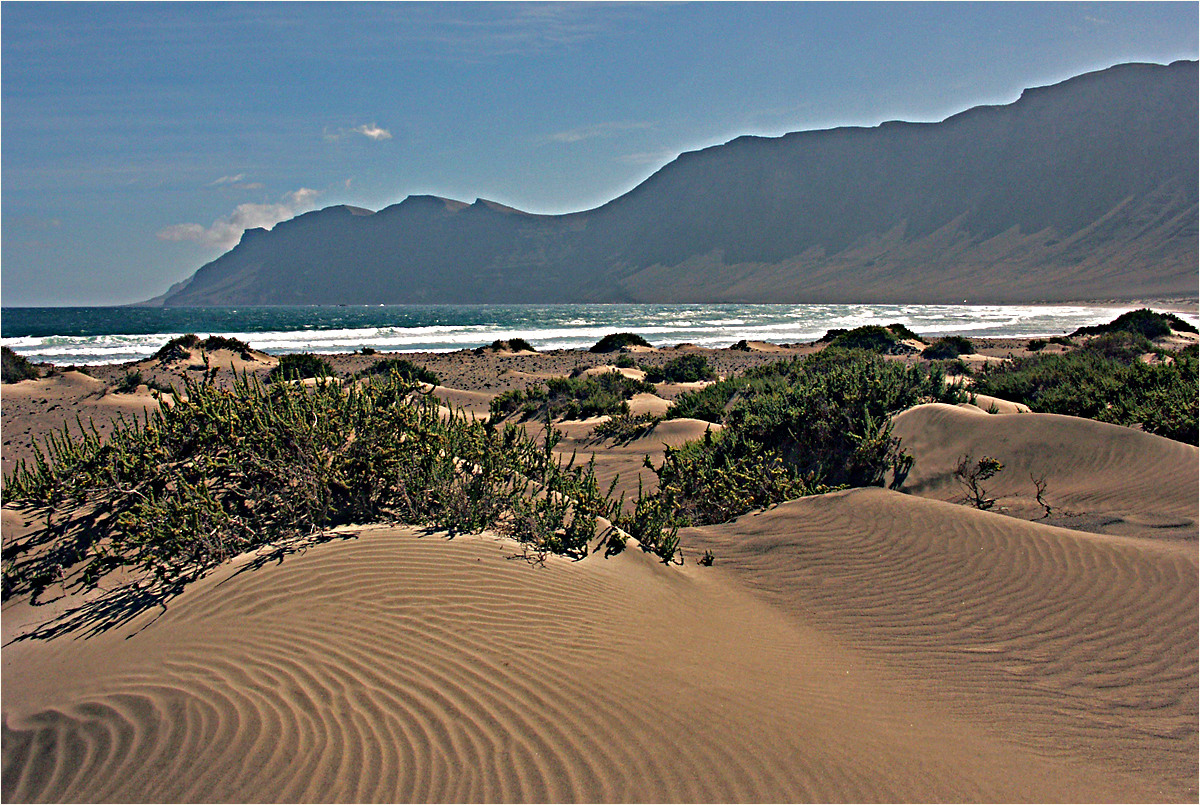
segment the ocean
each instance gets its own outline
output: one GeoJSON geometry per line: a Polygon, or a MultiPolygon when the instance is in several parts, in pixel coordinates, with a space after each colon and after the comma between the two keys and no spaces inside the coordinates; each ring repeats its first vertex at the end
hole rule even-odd
{"type": "MultiPolygon", "coordinates": [[[[1129,308],[1086,306],[922,305],[562,304],[558,305],[500,305],[165,308],[117,307],[43,308],[0,308],[0,342],[32,361],[62,365],[119,363],[149,358],[169,339],[185,333],[232,336],[270,354],[352,352],[368,346],[382,352],[449,351],[486,345],[497,339],[524,338],[538,350],[588,348],[608,332],[634,331],[656,346],[690,343],[707,347],[727,347],[742,339],[782,343],[813,341],[830,329],[899,322],[922,335],[1025,337],[1061,335],[1082,326],[1108,322],[1129,308]]],[[[1181,317],[1200,325],[1200,317],[1188,313],[1181,317]]]]}

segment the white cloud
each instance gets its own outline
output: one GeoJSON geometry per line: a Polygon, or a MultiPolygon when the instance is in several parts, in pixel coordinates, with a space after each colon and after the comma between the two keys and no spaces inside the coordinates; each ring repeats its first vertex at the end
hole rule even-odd
{"type": "Polygon", "coordinates": [[[228,250],[237,244],[245,230],[258,227],[269,229],[281,221],[286,220],[310,209],[321,192],[310,188],[302,188],[285,195],[278,204],[257,204],[249,203],[238,205],[233,212],[216,220],[208,227],[193,223],[183,223],[166,227],[157,233],[157,237],[162,241],[180,242],[189,241],[199,243],[206,246],[228,250]]]}
{"type": "Polygon", "coordinates": [[[321,135],[327,142],[337,142],[348,136],[356,134],[364,136],[375,142],[392,139],[393,135],[390,131],[375,124],[375,123],[359,125],[352,128],[341,128],[331,132],[327,127],[321,135]]]}
{"type": "Polygon", "coordinates": [[[622,155],[617,157],[617,161],[627,164],[636,165],[664,165],[679,156],[678,150],[667,150],[663,150],[631,153],[622,155]]]}
{"type": "Polygon", "coordinates": [[[209,183],[209,186],[215,186],[240,183],[245,179],[246,175],[245,173],[241,173],[231,176],[223,176],[209,183]]]}
{"type": "Polygon", "coordinates": [[[621,132],[650,129],[654,127],[654,123],[644,122],[607,122],[559,132],[549,135],[549,140],[564,143],[573,143],[588,139],[600,137],[608,137],[621,132]]]}
{"type": "Polygon", "coordinates": [[[355,127],[353,131],[363,135],[374,141],[380,141],[392,138],[392,134],[387,130],[372,123],[373,124],[366,124],[355,127]]]}

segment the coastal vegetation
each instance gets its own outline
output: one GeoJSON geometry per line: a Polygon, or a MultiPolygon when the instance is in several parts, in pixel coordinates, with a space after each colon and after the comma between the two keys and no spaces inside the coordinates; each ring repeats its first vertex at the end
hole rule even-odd
{"type": "Polygon", "coordinates": [[[336,373],[330,363],[325,359],[310,353],[295,353],[282,355],[277,365],[271,369],[267,376],[267,382],[290,381],[323,377],[333,377],[336,373]]]}
{"type": "Polygon", "coordinates": [[[668,382],[673,383],[685,383],[703,381],[712,379],[717,375],[709,365],[706,356],[699,354],[688,354],[671,359],[663,367],[644,367],[646,373],[645,380],[650,383],[668,382]]]}
{"type": "MultiPolygon", "coordinates": [[[[666,562],[680,562],[679,530],[686,526],[726,522],[756,508],[835,489],[902,484],[914,460],[892,433],[892,416],[922,402],[963,402],[967,394],[944,377],[956,358],[926,362],[884,357],[899,337],[891,328],[874,327],[830,335],[828,347],[814,354],[767,363],[678,396],[666,415],[719,423],[696,440],[664,451],[653,490],[641,488],[629,505],[598,489],[593,465],[555,457],[555,421],[609,415],[591,434],[620,443],[648,436],[663,417],[629,412],[629,399],[656,387],[618,372],[582,371],[495,396],[487,422],[446,410],[421,385],[441,380],[427,368],[399,358],[379,359],[360,375],[366,382],[342,385],[326,359],[310,354],[285,355],[263,383],[244,374],[225,384],[184,378],[184,389],[140,421],[118,420],[107,435],[81,422],[52,436],[4,481],[5,500],[45,516],[46,527],[39,537],[4,547],[4,595],[37,591],[81,563],[88,584],[119,568],[138,568],[165,583],[191,579],[227,558],[268,542],[285,542],[341,525],[389,521],[463,532],[490,528],[519,540],[534,559],[552,553],[578,558],[595,549],[619,550],[628,536],[666,562]],[[546,422],[540,437],[506,417],[546,422]],[[315,377],[309,387],[271,381],[315,377]],[[846,343],[869,343],[873,349],[844,349],[846,343]]],[[[971,392],[1027,404],[1033,409],[1126,425],[1197,444],[1197,353],[1195,345],[1175,353],[1154,348],[1146,317],[1129,317],[1126,325],[1073,336],[1075,347],[1064,354],[1031,353],[983,366],[972,379],[971,392]]],[[[684,354],[648,371],[650,377],[682,383],[715,376],[704,355],[684,354]]],[[[958,476],[974,506],[987,509],[992,502],[981,485],[1002,468],[986,459],[960,462],[958,476]]],[[[119,381],[117,390],[135,390],[145,379],[132,370],[119,381]]],[[[938,340],[959,355],[973,346],[950,338],[938,340]]],[[[183,339],[159,352],[190,348],[183,339]]]]}
{"type": "Polygon", "coordinates": [[[961,355],[967,355],[976,353],[974,347],[970,340],[961,336],[946,336],[938,339],[932,344],[921,352],[922,357],[934,360],[944,360],[957,358],[961,355]]]}
{"type": "Polygon", "coordinates": [[[525,390],[513,389],[499,395],[490,403],[490,412],[493,418],[500,418],[520,412],[522,419],[543,418],[548,415],[554,419],[580,419],[609,414],[614,415],[627,414],[629,410],[628,400],[638,393],[652,393],[656,390],[651,383],[626,377],[618,371],[574,377],[550,378],[543,383],[531,386],[525,390]]]}
{"type": "Polygon", "coordinates": [[[885,327],[880,325],[865,325],[849,330],[835,328],[828,331],[817,343],[825,343],[832,347],[843,349],[859,349],[888,354],[916,351],[901,342],[907,340],[921,341],[919,336],[900,323],[895,323],[885,327]]]}
{"type": "Polygon", "coordinates": [[[0,382],[7,383],[13,383],[29,379],[37,379],[40,375],[39,370],[24,357],[17,353],[9,347],[0,347],[0,382]]]}
{"type": "Polygon", "coordinates": [[[623,332],[606,335],[590,348],[591,353],[604,353],[617,351],[630,345],[645,347],[652,346],[643,337],[634,333],[623,332]]]}
{"type": "Polygon", "coordinates": [[[361,372],[360,376],[385,376],[393,373],[403,380],[434,385],[441,385],[441,379],[437,374],[426,367],[404,359],[391,357],[379,360],[361,372]]]}
{"type": "Polygon", "coordinates": [[[219,350],[227,350],[237,353],[242,360],[250,360],[252,351],[251,347],[245,342],[235,338],[217,335],[211,335],[203,339],[193,333],[188,333],[169,340],[154,354],[153,358],[164,361],[185,359],[189,357],[192,349],[200,349],[207,352],[219,350]]]}
{"type": "Polygon", "coordinates": [[[118,568],[136,568],[169,585],[195,578],[219,562],[268,542],[286,541],[340,525],[386,521],[426,525],[455,532],[494,528],[527,544],[533,550],[582,557],[597,529],[597,518],[611,514],[611,503],[597,488],[593,468],[555,459],[551,452],[558,436],[550,429],[539,444],[517,425],[498,428],[458,413],[440,416],[438,401],[397,376],[350,387],[320,380],[312,389],[289,384],[262,384],[243,375],[227,388],[185,379],[183,393],[141,421],[118,420],[104,439],[94,426],[54,433],[31,463],[22,462],[5,481],[5,501],[39,510],[47,520],[42,539],[4,546],[3,595],[39,591],[69,568],[83,563],[82,578],[91,585],[118,568]]]}
{"type": "Polygon", "coordinates": [[[767,365],[678,398],[675,407],[725,425],[719,433],[707,432],[703,439],[667,450],[663,463],[655,469],[660,484],[657,492],[639,500],[633,518],[663,523],[668,532],[681,526],[724,522],[750,510],[795,497],[846,487],[883,485],[890,478],[893,486],[903,480],[913,460],[892,436],[890,416],[913,405],[930,401],[956,402],[963,393],[946,382],[939,367],[908,366],[868,352],[830,348],[814,355],[767,365]]]}
{"type": "Polygon", "coordinates": [[[1062,354],[1037,354],[1015,357],[1012,361],[986,365],[975,376],[972,391],[1027,405],[1035,412],[1065,414],[1126,426],[1140,425],[1144,431],[1196,445],[1198,441],[1198,366],[1194,350],[1162,354],[1160,360],[1149,364],[1140,357],[1154,348],[1143,335],[1120,330],[1093,337],[1076,350],[1062,354]]]}

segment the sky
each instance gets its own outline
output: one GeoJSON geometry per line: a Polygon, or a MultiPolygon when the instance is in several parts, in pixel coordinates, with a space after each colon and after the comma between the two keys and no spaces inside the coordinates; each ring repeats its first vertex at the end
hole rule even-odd
{"type": "Polygon", "coordinates": [[[630,190],[679,154],[749,134],[768,136],[847,125],[872,126],[888,120],[937,121],[975,105],[1013,103],[1024,89],[1129,61],[1162,63],[1197,58],[1200,3],[1178,3],[519,3],[5,3],[0,4],[0,304],[5,306],[120,305],[156,296],[235,245],[245,228],[271,225],[306,211],[344,203],[378,210],[413,194],[434,194],[470,202],[481,197],[531,212],[554,214],[593,208],[630,190]]]}

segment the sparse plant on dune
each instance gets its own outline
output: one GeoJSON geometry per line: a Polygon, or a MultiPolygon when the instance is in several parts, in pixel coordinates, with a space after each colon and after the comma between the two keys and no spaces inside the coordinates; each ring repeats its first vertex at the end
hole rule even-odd
{"type": "Polygon", "coordinates": [[[965,502],[980,510],[990,510],[995,504],[995,499],[987,497],[987,493],[982,484],[1004,469],[1004,465],[999,461],[986,455],[977,461],[971,455],[965,454],[959,461],[954,470],[954,476],[966,492],[965,502]]]}
{"type": "Polygon", "coordinates": [[[628,414],[623,414],[611,417],[607,420],[594,426],[591,432],[591,436],[602,439],[611,439],[618,444],[628,443],[647,435],[663,420],[662,416],[647,413],[638,415],[628,414]]]}
{"type": "Polygon", "coordinates": [[[441,379],[437,374],[425,367],[404,359],[394,358],[383,358],[361,371],[360,376],[383,375],[394,373],[404,380],[436,385],[440,385],[441,379]]]}
{"type": "Polygon", "coordinates": [[[1043,507],[1044,511],[1043,519],[1052,515],[1052,508],[1046,501],[1044,497],[1047,487],[1048,486],[1045,473],[1038,475],[1031,472],[1030,478],[1034,485],[1036,501],[1043,507]]]}

